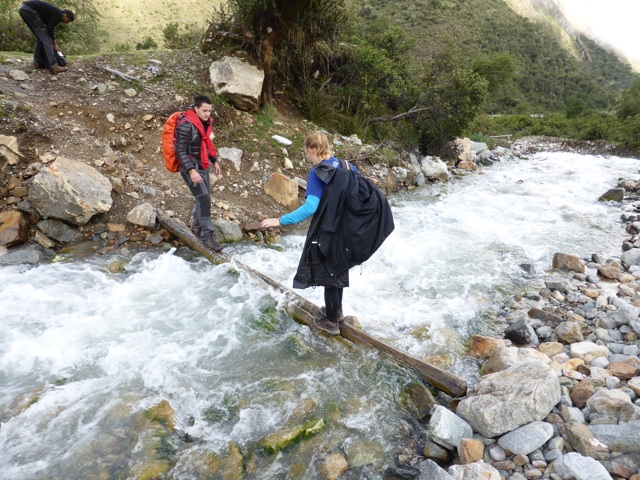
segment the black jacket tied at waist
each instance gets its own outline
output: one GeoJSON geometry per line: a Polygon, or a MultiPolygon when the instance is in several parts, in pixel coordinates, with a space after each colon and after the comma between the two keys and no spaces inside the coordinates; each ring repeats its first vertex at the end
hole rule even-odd
{"type": "Polygon", "coordinates": [[[380,190],[369,180],[348,168],[336,168],[325,164],[321,164],[316,167],[315,173],[327,186],[322,196],[317,210],[312,218],[300,261],[293,283],[293,288],[305,288],[313,286],[348,287],[348,270],[370,258],[394,229],[393,217],[387,200],[380,190]]]}

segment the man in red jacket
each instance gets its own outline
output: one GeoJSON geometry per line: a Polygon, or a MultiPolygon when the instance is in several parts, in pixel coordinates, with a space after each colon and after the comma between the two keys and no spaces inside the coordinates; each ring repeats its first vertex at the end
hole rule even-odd
{"type": "Polygon", "coordinates": [[[46,2],[39,0],[25,0],[19,8],[19,13],[21,17],[36,37],[36,41],[34,55],[34,64],[35,68],[49,68],[52,74],[55,74],[66,71],[66,67],[58,66],[55,56],[54,51],[60,51],[55,39],[54,34],[55,27],[61,22],[66,23],[74,21],[75,17],[74,13],[69,10],[62,10],[46,2]],[[46,59],[46,66],[41,63],[43,59],[46,59]]]}
{"type": "Polygon", "coordinates": [[[175,148],[176,156],[180,165],[179,169],[180,173],[195,199],[195,204],[192,214],[192,227],[206,245],[218,253],[223,248],[215,240],[213,236],[214,231],[211,218],[210,172],[212,164],[216,175],[220,175],[220,168],[216,149],[211,139],[212,127],[211,113],[212,109],[212,102],[206,95],[195,96],[194,102],[178,120],[175,132],[175,148]]]}

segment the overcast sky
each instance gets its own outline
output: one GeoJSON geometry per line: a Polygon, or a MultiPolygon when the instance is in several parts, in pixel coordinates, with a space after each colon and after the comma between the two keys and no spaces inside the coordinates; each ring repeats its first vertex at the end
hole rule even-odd
{"type": "Polygon", "coordinates": [[[623,53],[638,66],[640,66],[640,29],[638,25],[640,21],[640,0],[561,0],[567,14],[577,27],[583,29],[592,36],[609,45],[619,50],[623,53]]]}

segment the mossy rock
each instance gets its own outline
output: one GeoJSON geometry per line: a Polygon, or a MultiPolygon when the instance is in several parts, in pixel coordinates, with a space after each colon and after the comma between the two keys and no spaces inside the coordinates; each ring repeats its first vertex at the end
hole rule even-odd
{"type": "Polygon", "coordinates": [[[249,322],[252,329],[267,333],[274,333],[277,329],[279,324],[277,307],[274,304],[261,308],[258,315],[251,318],[249,322]]]}
{"type": "Polygon", "coordinates": [[[236,443],[230,443],[227,457],[224,459],[222,467],[222,477],[226,480],[239,480],[243,478],[244,466],[244,462],[241,450],[236,443]]]}
{"type": "Polygon", "coordinates": [[[294,427],[269,434],[260,441],[258,445],[265,453],[270,454],[276,453],[286,448],[300,440],[308,438],[324,430],[326,426],[323,418],[321,418],[311,420],[300,426],[294,427]]]}
{"type": "Polygon", "coordinates": [[[203,417],[206,422],[210,424],[221,422],[230,423],[228,422],[235,421],[238,417],[240,408],[235,400],[225,398],[221,404],[212,405],[203,411],[203,417]]]}
{"type": "Polygon", "coordinates": [[[285,351],[289,352],[300,358],[312,355],[314,353],[314,349],[307,343],[303,340],[299,334],[295,333],[288,336],[284,347],[285,351]]]}
{"type": "Polygon", "coordinates": [[[159,460],[153,460],[145,463],[144,465],[134,472],[133,477],[137,480],[153,480],[160,479],[170,470],[171,466],[168,462],[166,462],[159,460]]]}
{"type": "Polygon", "coordinates": [[[147,419],[153,422],[157,422],[161,425],[166,428],[170,431],[174,431],[174,412],[167,400],[163,400],[155,406],[149,409],[145,412],[147,419]]]}

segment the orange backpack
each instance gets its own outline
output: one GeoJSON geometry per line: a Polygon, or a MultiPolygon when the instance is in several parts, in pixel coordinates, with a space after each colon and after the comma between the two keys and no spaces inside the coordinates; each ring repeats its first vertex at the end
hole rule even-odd
{"type": "Polygon", "coordinates": [[[184,112],[180,111],[170,115],[165,124],[162,133],[161,141],[165,167],[170,172],[179,172],[179,163],[176,155],[174,143],[175,143],[175,130],[178,119],[184,112]]]}

